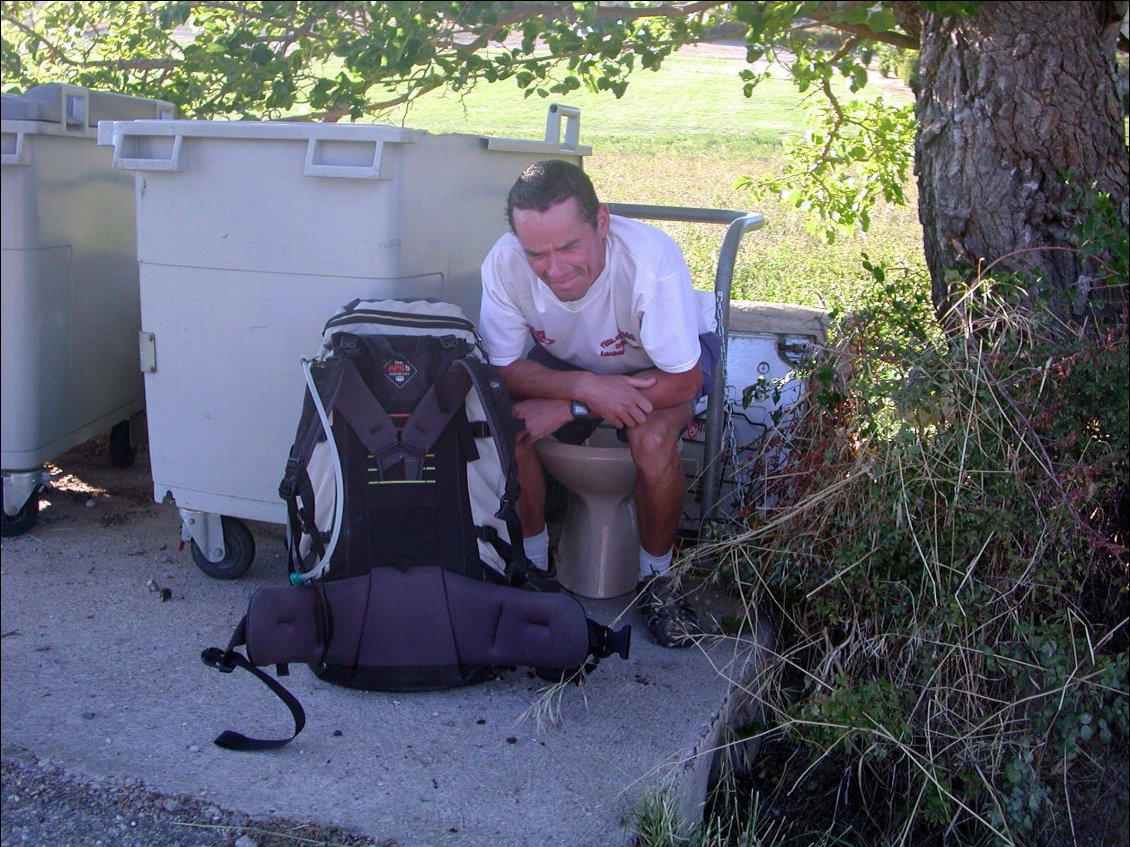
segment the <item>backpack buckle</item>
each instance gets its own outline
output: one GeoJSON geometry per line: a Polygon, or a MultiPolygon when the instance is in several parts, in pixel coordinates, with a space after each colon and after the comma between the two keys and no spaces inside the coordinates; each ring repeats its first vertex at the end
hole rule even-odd
{"type": "Polygon", "coordinates": [[[597,624],[592,619],[587,619],[589,634],[589,644],[590,654],[597,660],[609,657],[615,652],[623,659],[628,659],[630,651],[631,635],[631,625],[626,625],[617,630],[597,624]]]}
{"type": "Polygon", "coordinates": [[[219,648],[213,647],[202,650],[201,657],[206,665],[213,667],[224,673],[232,673],[237,665],[228,658],[229,653],[219,648]]]}
{"type": "Polygon", "coordinates": [[[287,461],[283,479],[280,483],[279,490],[280,497],[284,500],[290,500],[293,496],[297,487],[298,470],[300,465],[300,459],[296,457],[292,456],[287,461]]]}

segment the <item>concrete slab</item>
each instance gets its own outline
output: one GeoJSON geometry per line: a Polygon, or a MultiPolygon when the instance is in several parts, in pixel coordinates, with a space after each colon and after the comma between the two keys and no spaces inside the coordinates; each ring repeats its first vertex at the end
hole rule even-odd
{"type": "Polygon", "coordinates": [[[22,749],[92,777],[137,777],[156,791],[197,796],[252,817],[280,814],[353,831],[399,845],[539,845],[617,845],[631,842],[631,817],[648,794],[670,788],[687,814],[701,807],[719,738],[749,700],[735,687],[753,674],[758,654],[747,644],[719,638],[700,648],[673,652],[653,646],[628,598],[586,604],[592,617],[606,623],[619,616],[637,627],[630,660],[606,659],[585,684],[547,693],[547,686],[522,669],[476,687],[437,693],[391,694],[346,690],[319,681],[306,667],[295,667],[286,682],[308,711],[307,729],[287,748],[269,753],[232,753],[213,746],[212,739],[226,727],[269,738],[290,734],[290,715],[261,684],[243,671],[222,675],[199,661],[201,648],[224,645],[254,589],[286,578],[282,527],[252,524],[259,551],[250,573],[242,581],[215,581],[198,570],[187,550],[177,552],[181,524],[174,506],[153,503],[145,452],[132,470],[112,470],[106,457],[81,448],[57,461],[62,475],[31,532],[2,543],[2,742],[5,750],[22,749]]]}

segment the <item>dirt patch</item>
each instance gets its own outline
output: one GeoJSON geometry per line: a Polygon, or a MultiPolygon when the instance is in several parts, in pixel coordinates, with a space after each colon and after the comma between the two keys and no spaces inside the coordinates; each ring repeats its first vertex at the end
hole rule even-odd
{"type": "MultiPolygon", "coordinates": [[[[849,843],[882,843],[886,839],[875,823],[882,821],[886,790],[867,781],[866,772],[847,759],[831,755],[811,765],[789,737],[779,736],[767,739],[750,771],[739,778],[729,791],[718,792],[706,815],[725,821],[736,818],[743,826],[756,825],[762,835],[772,829],[778,847],[808,847],[817,833],[849,843]],[[757,822],[748,820],[749,809],[758,809],[757,822]]],[[[1023,842],[1030,847],[1105,847],[1130,843],[1130,769],[1126,738],[1106,748],[1095,745],[1083,751],[1087,759],[1072,766],[1070,783],[1053,799],[1043,824],[1023,842]]],[[[950,830],[919,824],[910,841],[920,847],[939,847],[952,842],[950,830]]]]}

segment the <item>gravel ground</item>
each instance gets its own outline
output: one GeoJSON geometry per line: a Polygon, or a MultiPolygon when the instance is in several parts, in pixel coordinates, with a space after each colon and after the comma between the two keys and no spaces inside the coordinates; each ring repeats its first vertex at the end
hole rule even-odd
{"type": "Polygon", "coordinates": [[[25,751],[3,751],[0,809],[0,847],[213,847],[292,847],[314,845],[333,847],[396,847],[397,841],[375,841],[371,839],[282,818],[256,819],[222,809],[196,797],[162,795],[147,789],[139,780],[113,781],[86,779],[70,774],[52,762],[38,762],[25,751]]]}
{"type": "MultiPolygon", "coordinates": [[[[244,847],[397,847],[396,840],[377,840],[281,817],[254,818],[222,808],[204,798],[161,794],[148,789],[140,779],[96,779],[68,772],[57,762],[37,759],[35,754],[19,747],[4,747],[0,763],[0,847],[244,847]]],[[[115,477],[121,501],[152,507],[147,465],[140,462],[137,479],[115,477]]],[[[71,491],[72,484],[64,479],[53,484],[59,510],[91,496],[82,490],[71,491]]],[[[100,458],[107,451],[104,437],[80,446],[70,455],[100,458]]],[[[45,526],[57,526],[58,517],[46,512],[40,519],[45,526]]]]}

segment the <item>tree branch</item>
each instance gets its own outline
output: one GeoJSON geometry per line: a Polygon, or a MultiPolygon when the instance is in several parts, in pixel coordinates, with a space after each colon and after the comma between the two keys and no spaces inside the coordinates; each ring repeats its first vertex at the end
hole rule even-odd
{"type": "MultiPolygon", "coordinates": [[[[805,8],[805,16],[819,23],[866,40],[875,41],[910,50],[918,50],[920,39],[907,34],[889,30],[881,32],[877,32],[864,25],[847,23],[833,20],[834,4],[811,4],[810,8],[805,8]]],[[[900,27],[904,23],[899,19],[900,27]]]]}
{"type": "MultiPolygon", "coordinates": [[[[633,7],[601,4],[594,10],[596,17],[607,19],[622,19],[635,20],[651,18],[683,18],[702,13],[727,4],[722,2],[689,2],[681,4],[668,4],[661,6],[633,7]]],[[[511,17],[512,23],[542,16],[570,19],[576,17],[573,4],[537,3],[521,3],[517,8],[522,11],[511,17]]]]}
{"type": "Polygon", "coordinates": [[[45,35],[31,28],[21,20],[15,17],[5,15],[4,17],[7,22],[25,33],[30,39],[42,43],[45,48],[52,56],[55,61],[64,64],[74,64],[67,57],[64,51],[47,39],[45,35]]]}
{"type": "Polygon", "coordinates": [[[133,71],[172,70],[183,64],[182,60],[176,59],[140,59],[94,60],[87,60],[82,63],[84,66],[104,68],[121,71],[133,71]]]}

